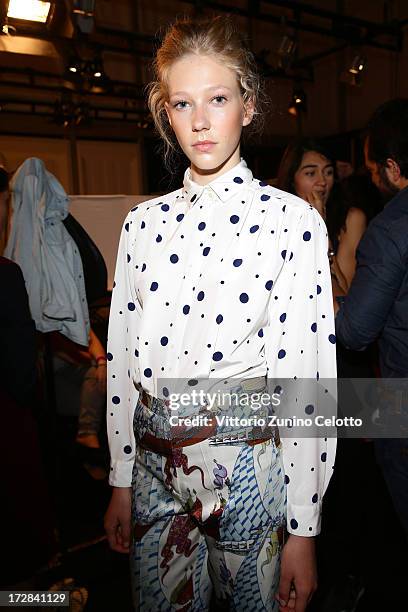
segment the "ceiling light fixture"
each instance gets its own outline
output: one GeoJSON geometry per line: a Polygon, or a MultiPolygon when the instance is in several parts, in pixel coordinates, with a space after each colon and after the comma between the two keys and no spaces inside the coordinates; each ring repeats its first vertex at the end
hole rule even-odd
{"type": "Polygon", "coordinates": [[[93,93],[105,93],[111,88],[110,80],[104,69],[102,57],[98,54],[94,59],[83,59],[75,52],[68,61],[65,73],[65,79],[69,88],[75,90],[89,91],[93,93]]]}
{"type": "Polygon", "coordinates": [[[9,0],[7,15],[8,18],[41,23],[46,23],[51,9],[51,2],[46,2],[38,0],[9,0]]]}
{"type": "Polygon", "coordinates": [[[354,56],[352,61],[347,69],[343,71],[340,76],[340,80],[345,83],[352,86],[360,86],[362,82],[362,75],[364,70],[366,69],[367,61],[365,57],[359,54],[354,56]]]}
{"type": "Polygon", "coordinates": [[[288,35],[284,35],[281,41],[277,52],[278,56],[278,67],[283,70],[287,70],[291,65],[296,57],[297,41],[292,37],[288,35]]]}
{"type": "Polygon", "coordinates": [[[307,108],[307,97],[305,91],[302,89],[297,89],[293,91],[293,92],[291,101],[288,108],[289,113],[294,116],[298,116],[300,112],[306,112],[307,108]]]}
{"type": "Polygon", "coordinates": [[[364,69],[366,64],[366,58],[360,55],[356,55],[353,59],[353,60],[348,70],[349,73],[356,75],[360,74],[364,69]]]}

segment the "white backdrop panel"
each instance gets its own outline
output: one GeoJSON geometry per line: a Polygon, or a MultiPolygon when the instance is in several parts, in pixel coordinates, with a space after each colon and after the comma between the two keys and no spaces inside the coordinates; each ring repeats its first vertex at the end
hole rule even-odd
{"type": "Polygon", "coordinates": [[[129,210],[136,205],[151,198],[153,196],[138,196],[112,195],[110,196],[70,196],[70,212],[84,228],[98,247],[104,258],[108,271],[108,289],[112,289],[118,244],[121,230],[124,220],[129,210]]]}

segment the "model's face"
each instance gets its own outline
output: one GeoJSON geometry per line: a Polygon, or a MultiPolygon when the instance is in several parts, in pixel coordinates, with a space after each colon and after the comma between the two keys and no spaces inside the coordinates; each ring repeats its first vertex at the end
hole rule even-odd
{"type": "Polygon", "coordinates": [[[324,205],[325,205],[332,189],[334,181],[334,169],[332,163],[324,156],[314,151],[311,151],[304,154],[300,165],[294,176],[294,186],[297,195],[307,201],[309,201],[313,195],[317,195],[324,205]]]}
{"type": "Polygon", "coordinates": [[[252,119],[253,111],[251,105],[245,108],[235,72],[210,57],[190,54],[178,60],[171,66],[168,75],[168,101],[166,107],[168,118],[180,146],[190,161],[193,180],[200,184],[205,184],[234,166],[240,161],[240,142],[242,127],[249,124],[252,119]]]}

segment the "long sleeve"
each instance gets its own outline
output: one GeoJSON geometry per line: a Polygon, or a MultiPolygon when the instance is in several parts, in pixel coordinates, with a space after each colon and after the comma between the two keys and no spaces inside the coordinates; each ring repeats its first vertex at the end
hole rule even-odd
{"type": "MultiPolygon", "coordinates": [[[[290,237],[281,254],[284,259],[282,268],[274,284],[269,309],[269,322],[265,344],[268,369],[268,378],[284,380],[289,393],[297,381],[313,394],[317,387],[312,381],[336,378],[336,366],[334,324],[330,275],[327,253],[327,234],[324,222],[314,209],[306,207],[301,212],[298,208],[292,217],[290,237]]],[[[282,437],[283,459],[287,489],[287,528],[290,533],[303,536],[312,536],[319,533],[322,499],[331,476],[335,456],[336,440],[332,438],[308,437],[282,437]]],[[[314,418],[319,412],[319,403],[306,401],[307,392],[300,396],[299,404],[286,405],[284,416],[295,415],[314,418]]]]}
{"type": "Polygon", "coordinates": [[[131,252],[134,245],[134,238],[130,235],[133,228],[131,211],[126,219],[122,231],[118,251],[110,314],[108,338],[108,354],[107,427],[111,457],[110,484],[117,487],[126,487],[131,485],[133,464],[135,455],[135,441],[133,431],[133,416],[138,397],[138,391],[135,386],[138,370],[138,331],[141,314],[141,307],[130,277],[133,264],[131,252]]]}
{"type": "Polygon", "coordinates": [[[374,221],[367,231],[358,248],[357,255],[358,264],[352,284],[343,306],[339,311],[336,318],[336,331],[339,341],[349,349],[358,350],[365,348],[379,336],[384,326],[390,311],[400,290],[401,284],[406,273],[406,263],[405,258],[392,236],[387,227],[374,221]]]}

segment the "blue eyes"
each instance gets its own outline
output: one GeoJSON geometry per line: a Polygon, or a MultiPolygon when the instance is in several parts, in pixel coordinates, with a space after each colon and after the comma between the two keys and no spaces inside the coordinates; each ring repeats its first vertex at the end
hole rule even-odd
{"type": "MultiPolygon", "coordinates": [[[[214,97],[210,100],[211,103],[215,103],[216,106],[220,106],[224,105],[227,101],[227,98],[223,95],[219,95],[214,97]]],[[[177,110],[183,110],[187,109],[190,104],[190,103],[184,100],[180,100],[182,101],[175,102],[172,106],[177,110]]]]}
{"type": "Polygon", "coordinates": [[[188,102],[182,101],[178,102],[173,104],[173,108],[178,109],[185,109],[187,107],[187,103],[188,102]]]}

